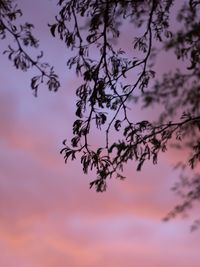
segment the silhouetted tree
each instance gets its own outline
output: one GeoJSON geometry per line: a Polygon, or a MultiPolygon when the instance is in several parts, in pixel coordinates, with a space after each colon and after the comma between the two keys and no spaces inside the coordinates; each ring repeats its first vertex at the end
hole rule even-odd
{"type": "MultiPolygon", "coordinates": [[[[137,170],[140,171],[145,161],[150,160],[156,165],[159,152],[165,152],[168,146],[172,143],[178,147],[188,149],[189,165],[193,170],[200,161],[200,141],[199,137],[200,121],[200,21],[200,1],[190,0],[183,3],[179,1],[167,0],[162,1],[154,0],[135,1],[125,0],[58,0],[59,11],[54,22],[49,25],[51,33],[54,37],[59,37],[74,54],[67,62],[68,68],[75,68],[76,74],[82,78],[83,82],[76,90],[77,101],[76,106],[76,119],[73,125],[73,137],[70,144],[64,140],[64,147],[61,151],[66,163],[68,159],[74,160],[79,154],[84,173],[94,169],[96,173],[96,179],[90,183],[91,187],[95,186],[96,190],[101,192],[106,190],[107,179],[114,176],[120,179],[126,178],[122,174],[124,165],[129,161],[137,161],[137,170]],[[182,67],[165,74],[162,79],[155,79],[154,63],[160,47],[168,52],[174,52],[178,60],[185,62],[182,67]],[[145,120],[135,121],[129,109],[130,104],[137,104],[142,102],[144,107],[158,105],[161,111],[158,120],[154,121],[145,120]],[[105,143],[100,147],[91,144],[89,140],[94,127],[105,132],[105,143]],[[130,45],[131,55],[129,49],[124,49],[121,35],[124,28],[135,35],[130,45]],[[177,16],[178,22],[170,27],[171,14],[177,9],[176,5],[179,5],[177,16]],[[115,140],[112,132],[117,132],[115,140]]],[[[34,67],[38,69],[40,74],[32,79],[31,84],[32,89],[37,93],[38,85],[46,78],[49,89],[56,91],[60,85],[57,76],[49,65],[40,63],[42,53],[35,61],[23,50],[27,46],[37,47],[38,42],[31,33],[32,25],[27,23],[18,27],[14,23],[17,16],[22,14],[21,10],[15,8],[10,1],[0,0],[0,34],[3,39],[8,33],[14,38],[17,48],[9,46],[7,52],[10,60],[14,62],[15,67],[24,70],[34,67]]],[[[183,202],[167,215],[166,220],[190,208],[194,201],[200,201],[200,175],[186,176],[185,172],[181,176],[180,182],[175,185],[174,190],[182,196],[183,202]]],[[[184,171],[188,162],[180,162],[179,166],[184,171]]]]}

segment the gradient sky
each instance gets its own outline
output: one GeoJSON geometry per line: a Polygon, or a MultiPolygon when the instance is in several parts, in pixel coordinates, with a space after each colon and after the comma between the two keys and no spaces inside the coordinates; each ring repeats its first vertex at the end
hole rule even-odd
{"type": "MultiPolygon", "coordinates": [[[[83,175],[81,165],[77,162],[69,162],[66,166],[58,151],[62,148],[62,140],[71,135],[71,126],[74,119],[74,90],[78,84],[73,73],[66,68],[66,60],[68,56],[63,44],[51,37],[48,31],[47,22],[51,22],[55,13],[55,1],[48,1],[18,0],[20,7],[24,10],[25,18],[36,25],[35,33],[41,40],[41,49],[44,48],[46,59],[55,66],[60,76],[62,86],[58,93],[49,93],[45,87],[40,89],[38,98],[34,98],[30,89],[30,81],[31,73],[23,73],[14,69],[5,56],[1,56],[0,91],[0,259],[0,267],[103,267],[134,267],[170,267],[174,266],[189,267],[200,267],[200,261],[199,247],[200,241],[200,232],[190,233],[190,227],[193,218],[179,218],[163,224],[162,219],[178,200],[170,190],[177,178],[177,173],[172,172],[172,164],[175,158],[179,156],[178,152],[161,156],[157,166],[145,165],[141,173],[135,173],[135,164],[129,164],[126,169],[126,181],[110,180],[107,192],[99,195],[93,190],[89,190],[90,176],[83,175]]],[[[1,47],[6,47],[6,43],[1,43],[1,47]]]]}

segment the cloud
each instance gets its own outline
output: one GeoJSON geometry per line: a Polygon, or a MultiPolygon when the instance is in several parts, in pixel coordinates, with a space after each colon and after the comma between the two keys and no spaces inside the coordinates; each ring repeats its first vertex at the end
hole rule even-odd
{"type": "MultiPolygon", "coordinates": [[[[176,266],[187,267],[199,267],[200,258],[199,253],[199,236],[188,234],[188,221],[177,220],[164,224],[160,220],[174,204],[175,199],[169,190],[176,176],[170,172],[171,156],[178,158],[175,154],[161,158],[157,167],[147,163],[140,173],[136,172],[133,161],[125,169],[126,181],[112,179],[108,181],[108,189],[106,193],[98,194],[93,190],[89,190],[89,181],[94,178],[93,174],[83,175],[81,166],[79,162],[69,162],[66,166],[59,151],[63,139],[71,134],[72,114],[75,108],[72,88],[76,88],[79,82],[67,73],[63,88],[55,96],[41,90],[39,99],[34,99],[25,80],[15,73],[10,80],[10,69],[6,67],[5,75],[2,79],[0,95],[0,195],[0,267],[64,267],[68,266],[83,267],[119,267],[123,266],[130,267],[134,266],[143,267],[151,266],[162,267],[176,266]]],[[[49,43],[48,51],[49,55],[56,53],[56,58],[51,59],[57,62],[63,57],[63,51],[57,47],[52,51],[49,43]]],[[[92,141],[95,145],[99,145],[101,132],[92,136],[92,141]]],[[[27,1],[20,0],[27,12],[30,7],[27,1]]],[[[46,11],[45,3],[41,2],[42,10],[37,8],[37,12],[46,11]]],[[[141,113],[134,113],[135,119],[140,118],[141,113]]],[[[36,17],[34,8],[30,16],[36,17]]],[[[44,44],[49,41],[45,36],[44,44]]],[[[62,76],[66,75],[63,69],[62,76]]],[[[50,13],[46,12],[45,17],[50,13]]]]}

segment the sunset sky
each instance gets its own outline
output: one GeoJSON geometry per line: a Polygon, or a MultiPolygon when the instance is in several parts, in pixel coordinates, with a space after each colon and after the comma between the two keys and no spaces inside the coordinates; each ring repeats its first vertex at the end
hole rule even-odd
{"type": "MultiPolygon", "coordinates": [[[[128,267],[200,267],[199,247],[200,243],[200,230],[193,233],[190,232],[190,227],[195,215],[187,218],[178,217],[170,222],[165,223],[161,220],[179,200],[170,189],[178,178],[178,174],[172,171],[174,159],[179,156],[178,152],[161,155],[158,165],[146,164],[140,173],[136,172],[134,163],[128,165],[125,171],[127,177],[126,181],[110,180],[108,184],[108,189],[105,193],[99,194],[89,188],[89,183],[93,177],[83,174],[81,165],[77,162],[69,162],[66,166],[59,152],[62,147],[62,140],[71,136],[75,107],[75,92],[78,82],[73,72],[68,70],[66,66],[66,61],[69,55],[63,44],[50,36],[47,24],[52,22],[55,14],[55,1],[51,0],[36,1],[30,0],[17,0],[24,13],[24,19],[35,24],[35,34],[40,40],[40,49],[45,50],[45,60],[54,65],[56,70],[59,74],[62,86],[57,93],[50,93],[45,86],[39,90],[38,98],[33,97],[30,87],[30,79],[33,73],[24,73],[15,69],[5,56],[1,55],[0,90],[0,267],[119,267],[123,266],[128,267]]],[[[8,43],[1,41],[1,53],[8,43]]],[[[165,64],[170,64],[169,58],[165,58],[165,64]]],[[[166,69],[159,60],[160,69],[166,69]]],[[[152,114],[157,110],[151,110],[152,114]]],[[[138,112],[138,119],[141,119],[138,112]]]]}

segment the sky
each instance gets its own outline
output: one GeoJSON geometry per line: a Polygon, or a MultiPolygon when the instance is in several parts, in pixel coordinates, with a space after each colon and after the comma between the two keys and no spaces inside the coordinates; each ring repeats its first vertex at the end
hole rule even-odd
{"type": "MultiPolygon", "coordinates": [[[[59,152],[62,147],[62,140],[71,135],[71,128],[74,119],[73,115],[75,110],[74,99],[75,89],[78,83],[73,71],[69,71],[66,66],[66,61],[68,54],[63,44],[56,39],[52,39],[48,31],[47,22],[51,22],[55,13],[55,2],[50,0],[39,1],[27,0],[17,0],[24,11],[24,17],[35,24],[36,28],[35,33],[39,36],[41,49],[44,48],[47,61],[54,65],[60,76],[62,86],[57,93],[49,93],[45,87],[40,90],[37,99],[33,95],[30,88],[30,80],[32,73],[23,73],[15,69],[5,56],[1,56],[0,89],[0,252],[0,267],[7,267],[102,267],[130,267],[134,266],[141,267],[153,266],[158,267],[169,267],[173,266],[190,267],[199,267],[200,259],[199,249],[200,239],[200,231],[190,233],[190,226],[194,217],[178,218],[166,223],[161,220],[179,199],[169,190],[177,179],[177,173],[172,171],[173,159],[180,156],[178,152],[160,156],[158,165],[146,164],[140,173],[136,172],[134,163],[128,165],[125,171],[127,177],[126,181],[110,180],[108,184],[108,189],[105,193],[99,194],[88,188],[92,177],[83,174],[80,162],[69,162],[66,166],[59,152]]],[[[3,41],[1,48],[3,50],[7,43],[3,41]]]]}

